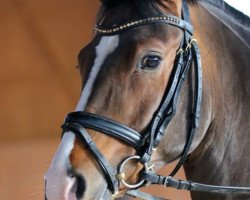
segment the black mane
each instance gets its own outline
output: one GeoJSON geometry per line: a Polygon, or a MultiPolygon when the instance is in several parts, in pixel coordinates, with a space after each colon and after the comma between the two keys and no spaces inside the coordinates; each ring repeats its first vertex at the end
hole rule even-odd
{"type": "MultiPolygon", "coordinates": [[[[102,4],[107,8],[111,8],[115,6],[116,5],[117,5],[122,2],[124,2],[124,1],[128,3],[130,1],[131,3],[131,0],[101,0],[102,4]]],[[[150,2],[150,1],[153,2],[160,3],[160,0],[144,0],[145,3],[145,1],[150,2]]],[[[186,0],[190,3],[193,4],[197,3],[197,0],[186,0]]],[[[168,1],[172,1],[170,0],[165,0],[168,1]]]]}
{"type": "Polygon", "coordinates": [[[199,0],[204,7],[211,13],[216,16],[216,17],[230,28],[244,41],[250,46],[250,17],[239,11],[228,4],[222,0],[199,0]]]}
{"type": "MultiPolygon", "coordinates": [[[[228,14],[233,15],[231,16],[238,20],[239,20],[240,23],[244,23],[246,25],[250,26],[250,17],[249,17],[245,15],[241,12],[231,6],[222,0],[186,0],[191,4],[195,4],[199,1],[203,2],[201,1],[207,2],[221,9],[228,14]]],[[[134,2],[134,4],[141,5],[142,9],[144,6],[142,5],[147,4],[161,4],[161,0],[101,0],[102,3],[106,10],[112,8],[117,5],[127,3],[125,4],[129,4],[132,2],[134,2]]],[[[139,12],[140,10],[140,6],[138,6],[139,12]]],[[[170,0],[165,0],[168,1],[172,1],[170,0]]]]}
{"type": "Polygon", "coordinates": [[[238,22],[247,26],[250,26],[250,17],[246,15],[240,11],[236,9],[228,4],[223,0],[203,0],[204,2],[208,2],[213,5],[220,9],[222,9],[225,13],[229,15],[236,20],[240,21],[238,22]]]}
{"type": "MultiPolygon", "coordinates": [[[[123,19],[117,19],[117,18],[126,16],[127,21],[136,20],[143,18],[155,16],[159,15],[163,15],[159,9],[159,4],[162,8],[166,6],[162,3],[162,0],[101,0],[102,4],[100,11],[98,14],[97,19],[97,23],[102,22],[104,22],[102,20],[107,17],[109,17],[113,18],[114,22],[113,24],[121,24],[123,21],[123,19]],[[111,15],[110,12],[114,7],[119,7],[118,9],[122,10],[122,12],[118,13],[121,15],[111,15]]],[[[198,0],[186,0],[191,4],[196,4],[198,0]]],[[[167,1],[172,2],[172,0],[164,0],[167,1]]]]}
{"type": "Polygon", "coordinates": [[[97,19],[97,23],[101,23],[107,26],[110,25],[103,21],[103,19],[107,18],[111,18],[113,24],[121,24],[125,22],[153,16],[156,16],[160,14],[160,12],[157,8],[157,5],[162,5],[161,0],[100,0],[102,1],[102,5],[98,14],[97,19]],[[120,9],[119,13],[116,13],[113,8],[115,8],[116,6],[118,11],[120,9]]]}

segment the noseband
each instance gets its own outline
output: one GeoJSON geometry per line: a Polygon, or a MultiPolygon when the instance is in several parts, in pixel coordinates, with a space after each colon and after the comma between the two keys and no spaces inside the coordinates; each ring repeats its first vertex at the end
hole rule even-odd
{"type": "Polygon", "coordinates": [[[156,111],[146,131],[142,133],[139,133],[133,129],[113,120],[92,113],[82,112],[75,112],[69,113],[65,120],[63,127],[63,134],[67,131],[72,131],[86,146],[92,155],[99,164],[102,171],[108,184],[108,188],[114,196],[118,194],[119,184],[122,184],[130,190],[126,194],[145,199],[161,199],[144,193],[137,190],[133,190],[149,184],[158,184],[179,189],[212,192],[250,192],[250,188],[221,186],[208,185],[186,181],[175,180],[173,177],[178,171],[185,161],[191,146],[196,130],[199,125],[201,101],[202,95],[202,69],[200,51],[195,39],[192,38],[193,32],[193,28],[190,23],[189,10],[186,0],[183,0],[182,11],[182,19],[168,15],[164,15],[147,18],[112,27],[104,27],[99,23],[95,29],[98,34],[105,35],[113,35],[121,33],[140,26],[145,26],[153,24],[164,24],[174,26],[180,28],[184,33],[183,39],[181,43],[175,59],[174,67],[162,101],[159,107],[156,111]],[[190,129],[188,132],[187,139],[179,161],[169,176],[162,176],[154,173],[150,164],[150,159],[153,152],[156,148],[164,135],[165,130],[167,126],[176,113],[176,108],[179,95],[183,84],[191,65],[194,67],[194,95],[192,107],[192,112],[190,129]],[[99,150],[85,129],[86,128],[91,129],[115,138],[122,141],[136,150],[137,154],[122,161],[117,169],[111,166],[99,150]],[[132,185],[125,181],[124,165],[130,160],[137,160],[145,166],[140,173],[140,178],[139,183],[132,185]]]}

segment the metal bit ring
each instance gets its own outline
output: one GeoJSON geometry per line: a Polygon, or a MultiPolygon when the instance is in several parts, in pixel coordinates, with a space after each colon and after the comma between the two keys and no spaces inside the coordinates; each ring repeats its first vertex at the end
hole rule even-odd
{"type": "MultiPolygon", "coordinates": [[[[126,177],[124,170],[123,172],[124,168],[124,167],[127,162],[131,160],[140,160],[140,156],[139,156],[135,155],[137,156],[132,156],[127,158],[123,161],[121,163],[118,168],[118,172],[117,176],[116,176],[119,181],[125,186],[130,189],[132,189],[140,187],[144,182],[144,180],[142,180],[135,184],[130,184],[125,181],[125,175],[126,177]]],[[[148,166],[146,162],[144,165],[144,168],[147,172],[148,170],[148,166]]]]}

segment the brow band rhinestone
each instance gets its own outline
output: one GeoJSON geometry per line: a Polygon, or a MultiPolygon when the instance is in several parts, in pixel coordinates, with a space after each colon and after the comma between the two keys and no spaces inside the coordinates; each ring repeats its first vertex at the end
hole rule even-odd
{"type": "Polygon", "coordinates": [[[113,26],[112,29],[103,29],[99,23],[99,25],[95,27],[95,31],[100,33],[107,34],[111,34],[125,29],[135,25],[139,25],[148,22],[150,23],[156,21],[163,21],[161,20],[171,23],[180,23],[180,20],[174,17],[164,16],[160,16],[155,17],[149,17],[147,18],[134,21],[124,24],[118,26],[116,25],[113,26]]]}

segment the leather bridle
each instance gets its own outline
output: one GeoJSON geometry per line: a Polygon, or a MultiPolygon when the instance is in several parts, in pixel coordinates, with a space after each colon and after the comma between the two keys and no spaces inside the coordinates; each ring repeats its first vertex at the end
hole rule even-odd
{"type": "Polygon", "coordinates": [[[73,112],[68,114],[63,125],[63,134],[68,131],[72,131],[86,146],[91,154],[99,164],[107,182],[109,191],[115,196],[118,192],[120,182],[130,190],[126,194],[145,199],[161,199],[142,192],[138,190],[133,190],[149,184],[158,184],[179,189],[212,192],[235,192],[250,193],[250,188],[242,187],[216,186],[197,183],[189,181],[177,180],[173,178],[185,161],[191,146],[196,130],[199,125],[202,93],[202,67],[200,53],[196,40],[192,38],[193,32],[193,28],[190,22],[188,6],[186,0],[183,0],[182,11],[182,19],[169,15],[162,15],[143,19],[112,27],[103,27],[100,23],[95,28],[97,33],[103,35],[115,35],[139,26],[144,26],[152,24],[165,24],[177,27],[184,31],[184,35],[175,59],[174,67],[165,94],[159,107],[155,113],[148,127],[147,131],[140,133],[127,126],[108,118],[91,113],[83,112],[73,112]],[[184,148],[179,161],[169,176],[162,176],[154,173],[150,164],[150,159],[153,152],[158,145],[164,135],[165,130],[167,126],[176,113],[176,108],[179,95],[184,81],[191,66],[194,66],[194,95],[192,108],[191,125],[184,148]],[[117,168],[112,167],[99,150],[85,129],[88,128],[118,139],[122,141],[136,150],[138,155],[126,158],[117,168]],[[140,173],[140,179],[138,183],[134,185],[126,184],[125,177],[123,170],[125,164],[131,159],[136,159],[145,166],[140,173]]]}

